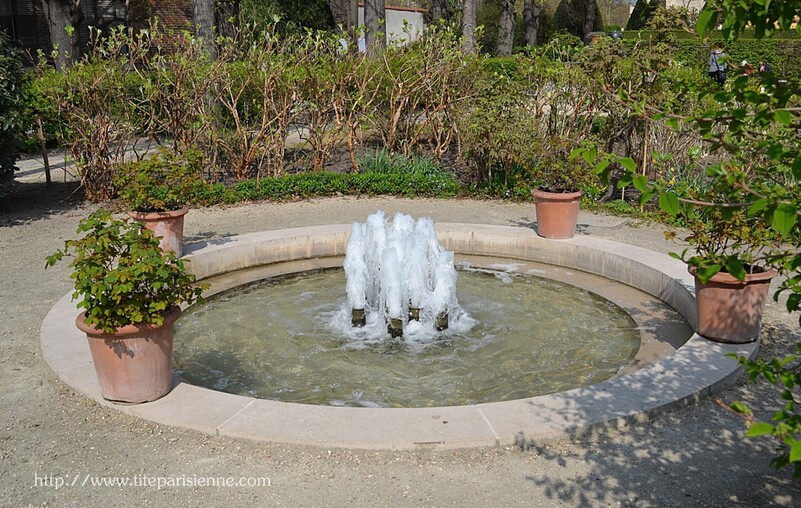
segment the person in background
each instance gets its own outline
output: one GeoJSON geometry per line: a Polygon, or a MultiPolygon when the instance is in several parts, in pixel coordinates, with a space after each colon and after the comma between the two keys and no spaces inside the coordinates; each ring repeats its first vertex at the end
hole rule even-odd
{"type": "Polygon", "coordinates": [[[726,79],[726,55],[722,48],[722,45],[718,44],[710,53],[708,61],[708,75],[722,86],[726,79]]]}
{"type": "Polygon", "coordinates": [[[754,72],[753,67],[747,60],[743,60],[740,65],[741,76],[745,76],[747,77],[753,75],[754,72]]]}

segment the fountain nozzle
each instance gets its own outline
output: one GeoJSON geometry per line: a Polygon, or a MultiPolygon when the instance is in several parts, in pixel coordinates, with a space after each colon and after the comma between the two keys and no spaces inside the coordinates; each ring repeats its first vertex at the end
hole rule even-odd
{"type": "Polygon", "coordinates": [[[435,329],[438,331],[443,331],[449,328],[449,316],[447,312],[442,312],[437,315],[435,325],[435,329]]]}
{"type": "Polygon", "coordinates": [[[366,320],[365,309],[352,309],[352,316],[351,318],[352,326],[357,327],[364,327],[366,324],[366,320]]]}
{"type": "Polygon", "coordinates": [[[403,336],[403,329],[402,320],[398,318],[390,318],[388,325],[388,331],[392,338],[397,338],[403,336]]]}

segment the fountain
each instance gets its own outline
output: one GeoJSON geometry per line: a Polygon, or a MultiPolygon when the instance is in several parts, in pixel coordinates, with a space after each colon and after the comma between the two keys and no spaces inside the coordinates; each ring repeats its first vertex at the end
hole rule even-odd
{"type": "Polygon", "coordinates": [[[386,216],[380,211],[368,217],[365,223],[354,222],[348,242],[344,264],[347,297],[354,327],[364,327],[368,321],[385,324],[391,337],[400,338],[404,329],[410,322],[421,323],[416,328],[444,331],[449,325],[449,317],[452,313],[456,318],[463,318],[456,295],[457,273],[454,264],[454,254],[444,249],[437,239],[433,222],[430,218],[421,218],[415,221],[411,216],[399,213],[394,216],[391,227],[387,228],[386,216]]]}
{"type": "Polygon", "coordinates": [[[640,333],[634,320],[617,306],[585,290],[534,275],[543,271],[533,266],[517,272],[509,266],[477,267],[465,262],[457,273],[454,252],[446,250],[437,237],[433,220],[397,213],[390,223],[380,210],[361,222],[352,223],[341,270],[265,279],[209,298],[207,305],[190,308],[176,327],[175,368],[189,382],[225,391],[290,402],[371,407],[412,407],[466,404],[504,400],[576,387],[608,379],[629,363],[640,347],[640,333]],[[571,320],[564,320],[562,308],[571,308],[571,320]],[[457,298],[457,278],[464,301],[457,298]]]}
{"type": "MultiPolygon", "coordinates": [[[[726,358],[726,353],[753,355],[757,343],[735,346],[712,343],[687,330],[686,322],[677,324],[677,314],[694,323],[693,283],[682,262],[642,248],[584,235],[563,242],[541,239],[529,228],[481,224],[441,224],[436,225],[438,238],[463,263],[467,260],[479,267],[506,264],[523,273],[540,273],[547,278],[572,283],[580,272],[593,274],[602,280],[578,285],[616,302],[635,320],[642,338],[639,350],[627,367],[609,379],[542,395],[512,394],[509,399],[490,398],[491,402],[461,402],[401,408],[340,407],[280,402],[208,389],[181,380],[170,394],[156,402],[132,407],[112,405],[101,398],[84,337],[72,324],[77,311],[69,292],[50,311],[41,326],[42,356],[62,381],[73,389],[105,405],[148,420],[202,431],[210,434],[287,443],[300,443],[358,448],[443,448],[485,446],[512,446],[522,434],[527,439],[548,438],[639,420],[673,405],[693,400],[738,378],[738,362],[726,358]]],[[[187,247],[186,260],[197,277],[212,284],[210,295],[226,299],[226,290],[273,277],[341,268],[352,228],[349,223],[252,233],[187,247]]],[[[413,332],[417,322],[401,314],[407,320],[402,342],[382,339],[383,345],[345,341],[345,356],[361,353],[393,359],[402,355],[398,352],[415,347],[413,332]]],[[[450,326],[424,347],[424,351],[443,351],[460,344],[451,314],[450,326]]],[[[342,290],[346,283],[344,275],[330,293],[341,300],[330,306],[331,316],[349,305],[342,290]]],[[[317,374],[329,366],[305,355],[296,359],[317,374]]],[[[351,307],[346,309],[343,321],[350,333],[359,334],[371,325],[353,327],[351,307]]],[[[469,298],[460,292],[459,303],[484,326],[485,319],[469,308],[469,298]]],[[[425,388],[436,384],[418,376],[409,384],[425,388]]],[[[574,321],[573,309],[557,303],[567,321],[574,321]]],[[[296,297],[287,301],[292,313],[303,307],[296,297]]],[[[498,361],[484,360],[486,371],[497,370],[498,361]]],[[[225,336],[228,342],[245,338],[229,331],[225,336]]],[[[471,279],[460,272],[459,289],[471,279]]],[[[258,312],[287,312],[266,306],[258,312]]],[[[570,339],[590,335],[580,329],[570,339]]],[[[247,357],[231,357],[245,367],[247,357]]],[[[381,323],[383,337],[388,337],[386,324],[381,323]]],[[[199,352],[212,359],[214,351],[199,352]]],[[[274,330],[276,336],[287,335],[286,331],[274,330]]],[[[346,369],[346,378],[356,371],[346,369]]]]}

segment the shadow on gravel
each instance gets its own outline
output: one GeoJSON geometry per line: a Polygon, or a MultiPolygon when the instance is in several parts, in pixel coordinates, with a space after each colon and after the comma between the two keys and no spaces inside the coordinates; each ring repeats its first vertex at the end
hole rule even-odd
{"type": "Polygon", "coordinates": [[[9,227],[33,222],[77,207],[84,202],[84,195],[79,182],[53,182],[49,186],[42,182],[31,183],[11,181],[0,185],[0,227],[9,227]]]}
{"type": "MultiPolygon", "coordinates": [[[[610,428],[569,436],[574,445],[567,453],[551,442],[536,442],[518,434],[515,445],[524,453],[533,453],[550,464],[549,471],[569,470],[569,464],[584,464],[578,476],[570,478],[562,474],[526,474],[524,480],[534,485],[556,504],[587,507],[603,505],[628,506],[801,506],[801,483],[792,477],[791,467],[777,471],[768,464],[776,452],[776,443],[768,438],[744,438],[745,425],[741,419],[718,405],[715,398],[727,404],[737,400],[746,401],[760,420],[768,421],[783,403],[777,390],[763,379],[751,384],[742,374],[738,385],[699,402],[700,408],[683,408],[669,411],[646,422],[631,422],[618,428],[610,428]]],[[[781,325],[764,327],[762,357],[782,356],[794,351],[796,342],[801,341],[801,330],[781,325]]],[[[568,403],[565,409],[576,411],[580,408],[570,408],[568,403]]]]}
{"type": "MultiPolygon", "coordinates": [[[[537,229],[537,224],[536,220],[532,221],[528,220],[515,220],[509,221],[512,226],[520,227],[530,229],[536,233],[537,229]]],[[[589,234],[589,224],[584,224],[578,223],[577,225],[576,234],[581,235],[585,235],[589,234]]]]}
{"type": "Polygon", "coordinates": [[[193,235],[188,235],[184,237],[184,245],[195,244],[188,250],[193,251],[198,250],[209,245],[220,245],[231,242],[236,235],[231,233],[225,234],[221,234],[216,232],[209,231],[205,232],[199,232],[193,235]]]}

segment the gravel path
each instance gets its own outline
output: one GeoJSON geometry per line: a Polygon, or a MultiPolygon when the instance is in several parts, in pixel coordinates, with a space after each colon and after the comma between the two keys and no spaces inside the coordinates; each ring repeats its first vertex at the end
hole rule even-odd
{"type": "MultiPolygon", "coordinates": [[[[775,471],[767,465],[774,450],[771,441],[744,439],[742,422],[708,398],[625,429],[611,429],[598,436],[552,441],[527,449],[476,449],[449,451],[375,452],[279,445],[234,440],[148,423],[96,404],[63,387],[39,356],[39,326],[52,304],[71,289],[66,264],[44,271],[44,257],[74,235],[76,224],[91,208],[63,200],[73,191],[69,183],[47,188],[31,182],[12,185],[0,200],[0,272],[2,276],[0,342],[0,506],[250,506],[254,505],[337,506],[465,505],[470,506],[801,506],[801,485],[786,471],[775,471]],[[205,481],[205,477],[243,479],[269,478],[269,486],[185,486],[205,481]],[[137,485],[107,486],[98,483],[117,476],[137,485]]],[[[436,221],[532,226],[534,205],[481,201],[330,198],[321,200],[193,210],[186,219],[188,242],[269,229],[359,221],[378,209],[431,217],[436,221]]],[[[581,214],[582,232],[667,252],[677,247],[664,241],[661,227],[621,218],[581,214]]],[[[765,315],[763,354],[788,352],[801,337],[796,320],[771,301],[765,315]]],[[[779,400],[770,386],[742,383],[719,394],[724,401],[745,400],[757,406],[763,418],[778,408],[779,400]]]]}

